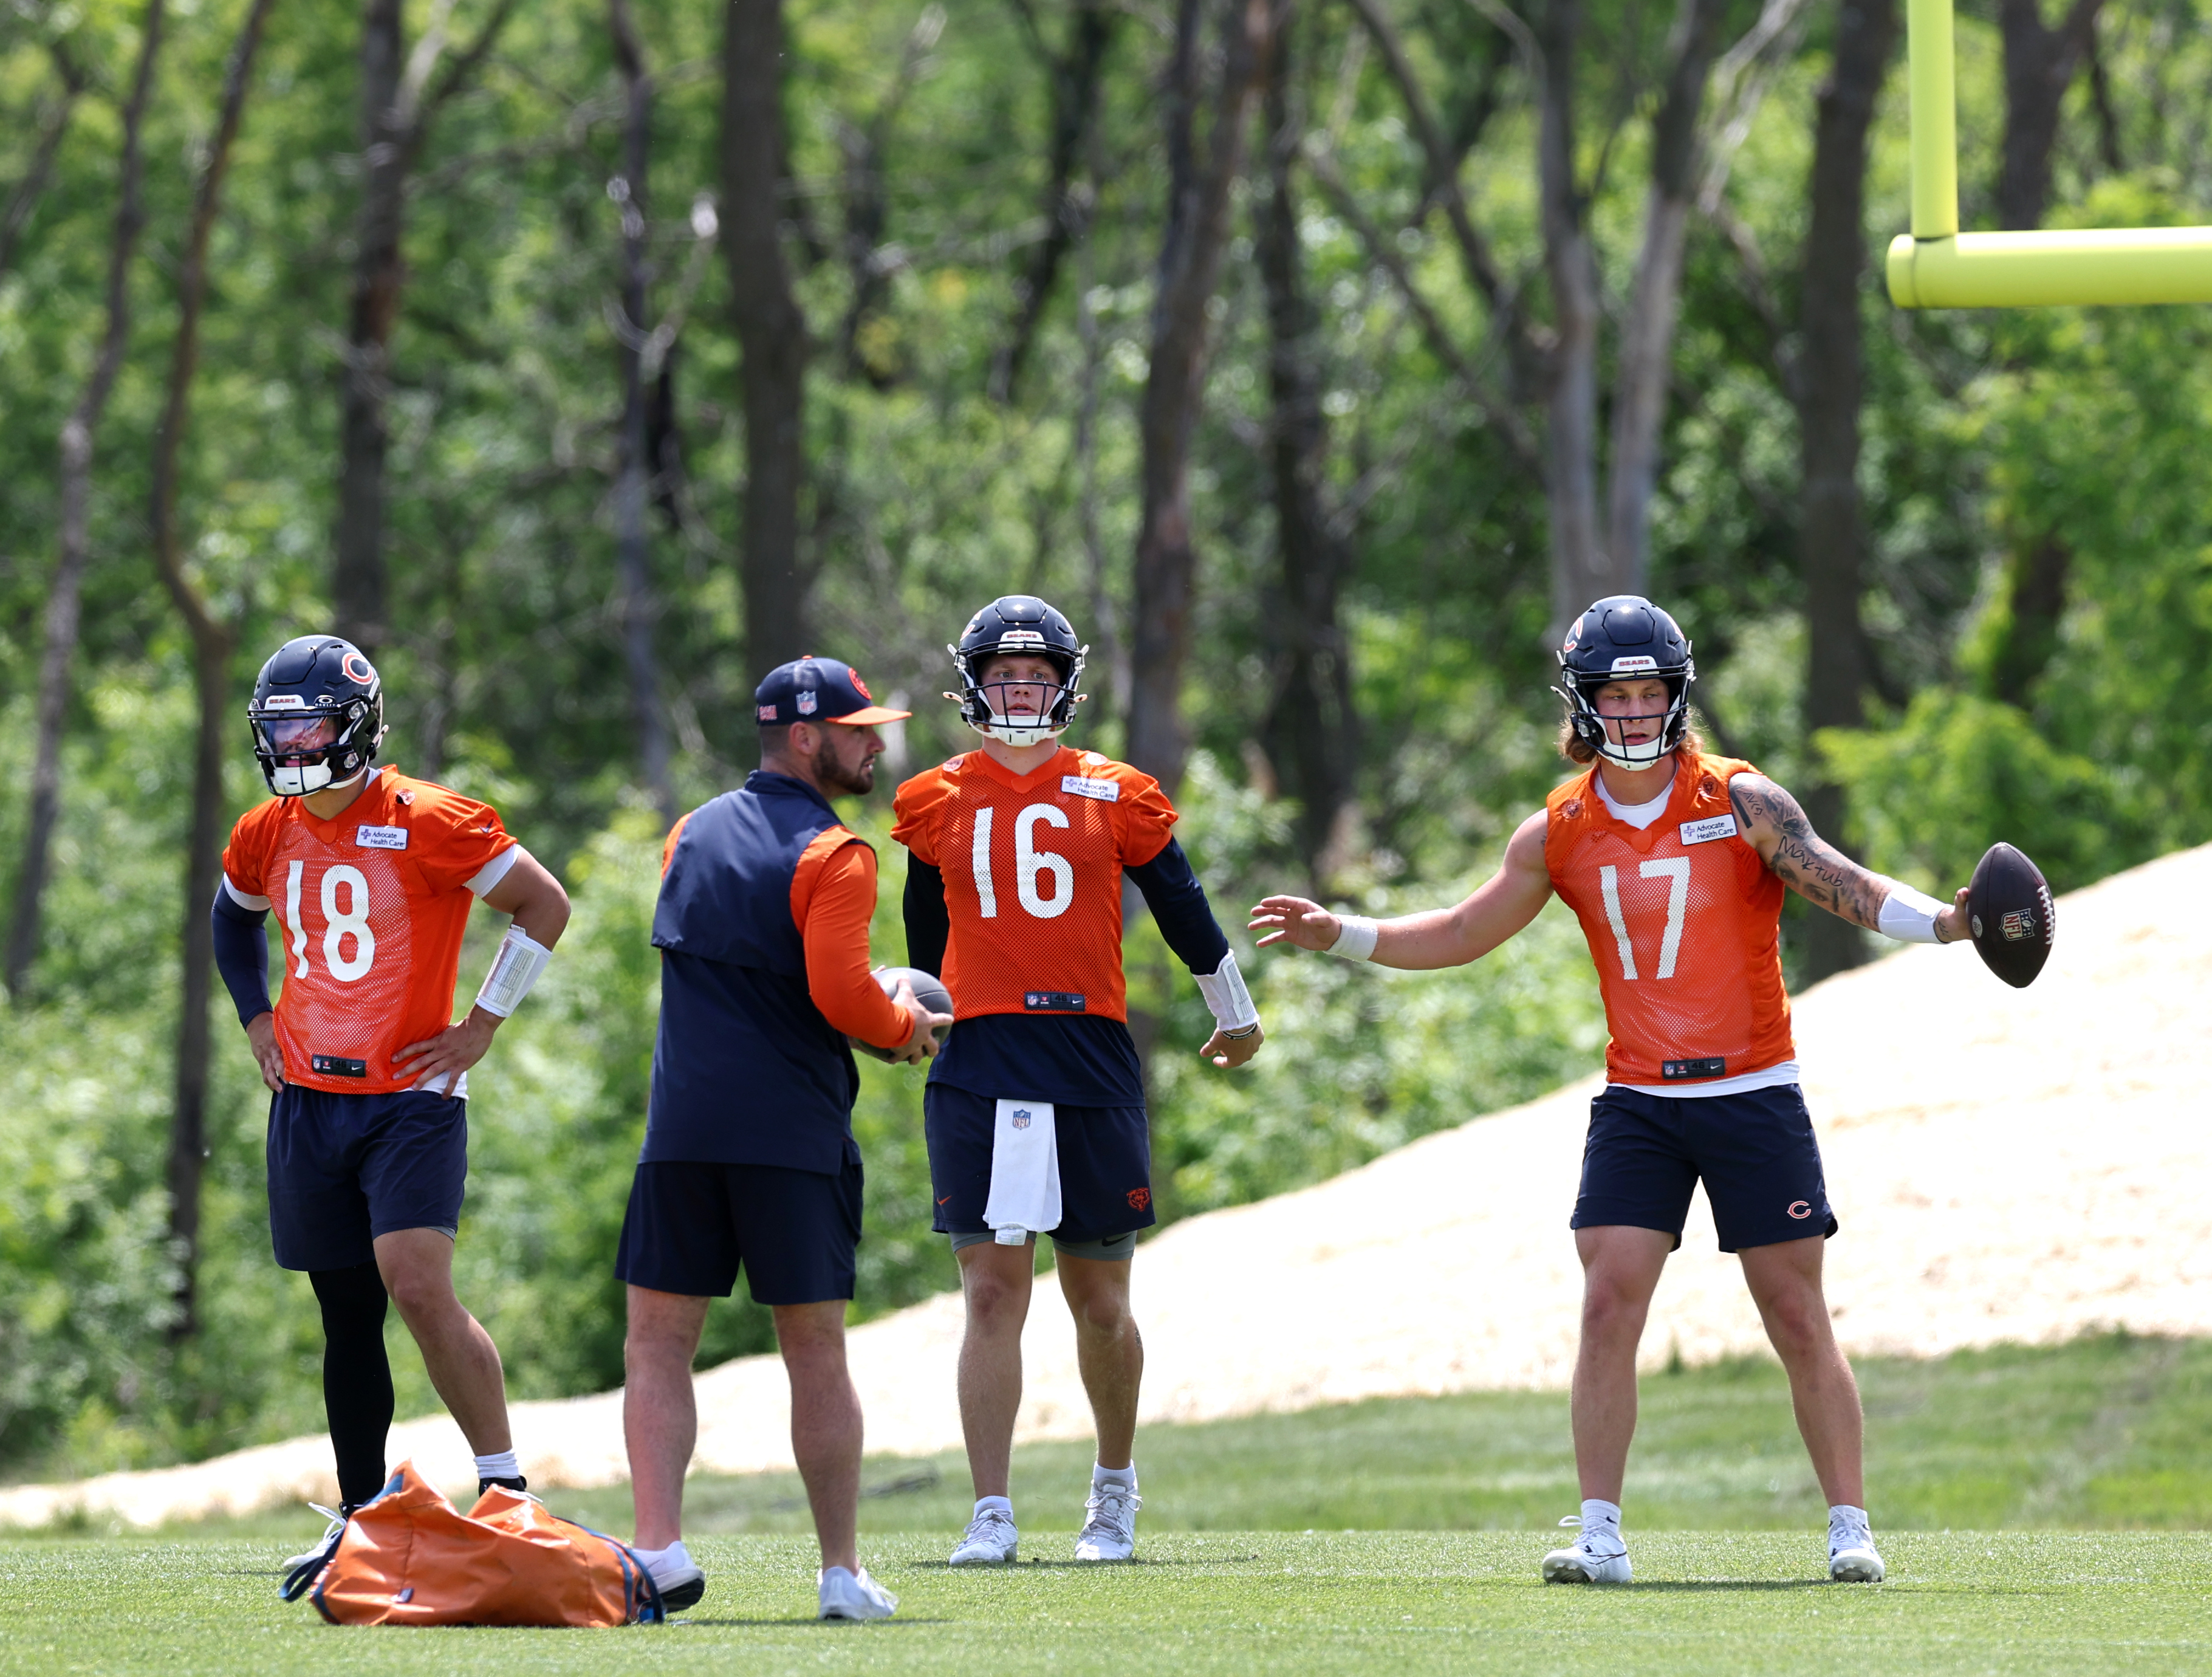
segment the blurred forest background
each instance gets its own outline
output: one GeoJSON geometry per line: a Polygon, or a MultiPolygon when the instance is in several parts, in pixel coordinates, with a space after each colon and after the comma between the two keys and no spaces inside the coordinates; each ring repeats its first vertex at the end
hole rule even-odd
{"type": "MultiPolygon", "coordinates": [[[[2069,887],[2205,835],[2212,655],[2212,375],[2203,310],[1905,315],[1881,294],[1878,252],[1907,216],[1900,0],[0,0],[0,1473],[12,1478],[169,1461],[319,1426],[319,1335],[306,1282],[270,1265],[260,1186],[263,1092],[209,970],[204,918],[228,824],[262,795],[242,714],[253,670],[288,635],[334,628],[368,647],[387,681],[391,763],[492,800],[579,905],[549,976],[477,1072],[461,1284],[526,1397],[600,1389],[620,1379],[620,1294],[608,1271],[642,1117],[657,979],[647,931],[665,824],[750,768],[753,680],[799,651],[842,656],[914,708],[893,770],[959,749],[942,646],[975,605],[1016,588],[1053,598],[1091,642],[1091,702],[1074,737],[1162,775],[1224,923],[1264,888],[1297,884],[1382,914],[1462,892],[1558,775],[1551,647],[1569,610],[1620,588],[1668,603],[1695,639],[1707,735],[1801,790],[1820,823],[1876,866],[1947,892],[2001,835],[2069,887]]],[[[1555,907],[1528,937],[1468,972],[1401,976],[1314,960],[1250,959],[1272,1042],[1249,1073],[1201,1069],[1204,1006],[1141,921],[1129,950],[1169,1218],[1297,1187],[1595,1066],[1603,1032],[1580,938],[1555,907]]],[[[1959,19],[1964,213],[1978,227],[2200,222],[2212,211],[2212,15],[2191,0],[1972,0],[1959,19]]],[[[871,1182],[859,1315],[953,1284],[929,1221],[917,1074],[870,1064],[860,1121],[871,1182]]],[[[1800,984],[1869,957],[1856,933],[1791,912],[1786,951],[1800,984]]],[[[853,812],[885,863],[878,953],[901,951],[887,777],[853,812]]],[[[714,1315],[710,1358],[768,1346],[762,1313],[732,1303],[714,1315]]],[[[406,1406],[432,1402],[410,1350],[396,1345],[406,1406]]]]}

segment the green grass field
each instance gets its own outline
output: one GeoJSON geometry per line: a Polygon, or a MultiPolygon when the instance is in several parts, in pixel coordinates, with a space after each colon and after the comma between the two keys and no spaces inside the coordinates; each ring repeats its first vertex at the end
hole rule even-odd
{"type": "MultiPolygon", "coordinates": [[[[903,1603],[890,1625],[819,1626],[811,1623],[812,1557],[799,1488],[789,1476],[693,1480],[688,1528],[714,1582],[702,1607],[668,1630],[635,1632],[339,1631],[276,1598],[276,1559],[320,1529],[302,1510],[134,1538],[80,1528],[0,1544],[0,1672],[474,1671],[725,1668],[749,1672],[1017,1672],[1138,1667],[1164,1672],[2086,1672],[2212,1669],[2212,1539],[2189,1528],[2212,1523],[2212,1344],[2112,1335],[2063,1346],[1860,1364],[1869,1418],[1871,1501],[1892,1580],[1879,1588],[1826,1585],[1821,1499],[1803,1463],[1778,1370],[1754,1361],[1650,1376],[1626,1509],[1638,1584],[1621,1591],[1544,1589],[1534,1565],[1576,1504],[1563,1398],[1526,1393],[1376,1402],[1206,1426],[1148,1429],[1139,1447],[1146,1499],[1138,1565],[1086,1570],[1067,1564],[1089,1455],[1080,1446],[1037,1445],[1018,1453],[1015,1494],[1024,1521],[1024,1565],[1006,1573],[951,1572],[942,1560],[969,1507],[958,1459],[869,1463],[864,1555],[903,1603]]],[[[549,1492],[553,1507],[617,1534],[629,1529],[626,1491],[549,1492]]]]}

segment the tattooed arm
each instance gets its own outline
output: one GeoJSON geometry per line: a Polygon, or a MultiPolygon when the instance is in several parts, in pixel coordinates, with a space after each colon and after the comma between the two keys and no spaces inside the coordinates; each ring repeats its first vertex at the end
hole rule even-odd
{"type": "MultiPolygon", "coordinates": [[[[1729,781],[1730,799],[1742,835],[1762,856],[1771,872],[1812,903],[1866,929],[1878,930],[1882,906],[1897,883],[1858,865],[1815,833],[1797,799],[1765,775],[1744,772],[1729,781]]],[[[1951,943],[1970,935],[1965,890],[1960,890],[1953,904],[1936,918],[1940,940],[1951,943]]]]}

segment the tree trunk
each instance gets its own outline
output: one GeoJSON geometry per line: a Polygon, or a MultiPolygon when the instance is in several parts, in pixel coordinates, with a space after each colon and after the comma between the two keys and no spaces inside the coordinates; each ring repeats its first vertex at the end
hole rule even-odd
{"type": "Polygon", "coordinates": [[[1256,208],[1255,246],[1267,301],[1270,338],[1271,462],[1281,582],[1270,614],[1277,668],[1263,738],[1279,783],[1300,805],[1296,829],[1300,853],[1318,890],[1342,859],[1334,854],[1340,814],[1350,807],[1357,750],[1348,644],[1340,623],[1340,594],[1351,557],[1332,527],[1323,491],[1328,439],[1315,364],[1314,314],[1305,292],[1291,171],[1304,138],[1291,95],[1294,18],[1285,0],[1267,66],[1263,108],[1267,137],[1267,191],[1256,208]]]}
{"type": "MultiPolygon", "coordinates": [[[[2000,223],[2009,231],[2039,228],[2047,210],[2052,187],[2052,161],[2063,95],[2085,62],[2095,70],[2095,28],[2102,0],[2075,0],[2064,20],[2055,28],[2044,26],[2036,0],[2001,0],[2000,20],[2003,40],[2007,113],[1996,197],[2000,223]]],[[[1996,691],[2008,702],[2026,708],[2058,643],[2058,629],[2065,610],[2071,550],[2062,537],[2048,531],[2025,534],[2008,557],[2006,569],[2007,623],[1994,659],[1996,691]]],[[[2108,156],[2115,149],[2109,122],[2103,126],[2108,156]]]]}
{"type": "Polygon", "coordinates": [[[783,27],[781,0],[726,0],[721,159],[723,199],[720,230],[740,347],[746,458],[740,579],[744,601],[745,657],[752,678],[803,653],[805,585],[799,551],[799,501],[804,473],[804,381],[808,348],[806,325],[793,294],[781,240],[781,148],[783,27]]]}
{"type": "Polygon", "coordinates": [[[1150,366],[1140,410],[1141,511],[1135,557],[1128,758],[1172,792],[1179,783],[1188,747],[1179,710],[1180,689],[1191,640],[1195,565],[1188,488],[1188,454],[1202,402],[1211,338],[1208,304],[1215,294],[1226,241],[1232,185],[1242,170],[1245,130],[1271,31],[1267,0],[1224,0],[1223,47],[1204,161],[1199,159],[1194,127],[1202,76],[1199,39],[1202,0],[1181,0],[1166,103],[1170,190],[1152,316],[1150,366]]]}
{"type": "Polygon", "coordinates": [[[4,276],[12,266],[20,239],[49,183],[54,159],[65,134],[76,101],[88,84],[88,79],[65,46],[58,40],[52,48],[61,89],[41,117],[30,161],[0,212],[0,276],[4,276]]]}
{"type": "MultiPolygon", "coordinates": [[[[1899,23],[1896,0],[1841,0],[1832,69],[1817,97],[1810,215],[1802,278],[1801,447],[1802,481],[1800,538],[1808,652],[1804,717],[1807,731],[1861,726],[1867,675],[1859,606],[1863,533],[1857,483],[1863,369],[1861,306],[1866,265],[1863,199],[1869,128],[1899,23]]],[[[1838,918],[1816,911],[1808,918],[1804,971],[1808,983],[1858,963],[1865,957],[1863,933],[1838,918]]],[[[1816,774],[1806,789],[1805,806],[1816,830],[1840,847],[1846,847],[1847,813],[1844,789],[1816,774]]]]}
{"type": "Polygon", "coordinates": [[[94,440],[127,348],[130,328],[129,272],[144,223],[142,132],[165,23],[165,0],[147,0],[131,93],[124,108],[118,197],[106,279],[105,331],[91,376],[62,428],[58,441],[60,501],[57,570],[46,606],[36,715],[34,760],[23,859],[18,877],[3,974],[9,994],[20,1003],[25,999],[40,942],[43,896],[59,808],[61,743],[80,629],[82,580],[89,558],[88,517],[94,440]]]}
{"type": "Polygon", "coordinates": [[[2002,38],[2007,112],[1996,202],[2001,227],[2008,230],[2032,230],[2040,226],[2052,189],[2052,161],[2063,95],[2092,52],[2096,22],[2104,0],[2076,0],[2057,27],[2044,25],[2038,0],[1999,0],[1999,19],[2002,38]]]}
{"type": "Polygon", "coordinates": [[[1006,341],[994,358],[989,392],[997,401],[1011,401],[1060,266],[1068,251],[1086,237],[1097,188],[1097,181],[1079,182],[1078,177],[1085,141],[1095,120],[1105,63],[1121,13],[1101,0],[1076,0],[1067,48],[1050,62],[1053,99],[1048,182],[1041,207],[1046,236],[1031,247],[1025,267],[1015,284],[1015,316],[1006,341]]]}
{"type": "Polygon", "coordinates": [[[624,647],[642,773],[665,829],[676,820],[666,732],[661,713],[653,641],[658,607],[649,567],[648,510],[654,468],[648,427],[651,370],[644,363],[655,342],[648,325],[651,266],[647,246],[647,179],[653,88],[627,0],[610,0],[610,21],[617,65],[625,92],[623,170],[616,192],[621,219],[623,319],[617,336],[623,393],[623,420],[614,501],[624,647]]]}
{"type": "Polygon", "coordinates": [[[1609,478],[1607,550],[1622,592],[1644,592],[1647,572],[1650,508],[1657,476],[1660,442],[1672,372],[1671,349],[1677,319],[1684,243],[1697,182],[1701,112],[1727,0],[1684,0],[1666,90],[1654,125],[1651,174],[1646,201],[1644,230],[1627,318],[1622,327],[1615,381],[1609,478]]]}
{"type": "Polygon", "coordinates": [[[1602,547],[1596,493],[1597,355],[1601,307],[1594,249],[1587,222],[1588,203],[1575,175],[1575,75],[1583,18],[1581,0],[1545,0],[1538,33],[1542,52],[1538,147],[1540,215],[1555,333],[1548,383],[1544,457],[1555,623],[1567,623],[1593,599],[1623,591],[1621,574],[1602,547]]]}
{"type": "Polygon", "coordinates": [[[212,1044],[210,1015],[213,983],[212,936],[210,911],[220,866],[224,747],[234,717],[228,685],[237,629],[215,615],[185,568],[176,526],[177,480],[206,292],[206,258],[227,167],[242,118],[254,60],[273,0],[253,0],[227,64],[220,118],[197,191],[179,276],[179,313],[163,414],[155,438],[149,518],[157,570],[193,641],[198,718],[191,811],[183,876],[181,1000],[167,1181],[170,1197],[170,1235],[179,1264],[173,1341],[197,1332],[197,1277],[202,1181],[208,1149],[206,1118],[212,1044]]]}
{"type": "Polygon", "coordinates": [[[404,278],[400,249],[408,158],[407,118],[399,104],[404,66],[402,0],[366,0],[360,56],[362,142],[366,173],[355,234],[356,247],[341,397],[341,459],[333,598],[337,633],[374,657],[386,637],[389,607],[384,536],[390,348],[404,278]]]}
{"type": "Polygon", "coordinates": [[[432,26],[410,54],[404,48],[402,0],[365,0],[361,52],[361,131],[366,177],[355,228],[356,252],[340,412],[341,465],[332,592],[337,633],[374,655],[389,636],[390,600],[385,539],[388,436],[386,413],[391,386],[392,348],[405,277],[402,246],[408,179],[436,112],[481,66],[517,2],[499,0],[480,33],[426,94],[428,80],[445,48],[445,12],[434,9],[432,26]]]}

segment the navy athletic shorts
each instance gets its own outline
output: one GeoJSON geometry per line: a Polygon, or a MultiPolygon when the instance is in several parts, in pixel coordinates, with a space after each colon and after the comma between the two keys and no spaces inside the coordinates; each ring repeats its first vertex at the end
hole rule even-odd
{"type": "MultiPolygon", "coordinates": [[[[1052,1233],[1057,1242],[1072,1244],[1097,1242],[1156,1224],[1152,1203],[1148,1122],[1143,1106],[1081,1107],[1054,1104],[1054,1124],[1063,1204],[1063,1221],[1052,1233]]],[[[935,1230],[957,1236],[989,1232],[983,1215],[989,1195],[997,1101],[933,1081],[924,1091],[925,1130],[936,1207],[935,1230]]]]}
{"type": "Polygon", "coordinates": [[[1786,1085],[1730,1095],[1665,1097],[1609,1085],[1593,1100],[1580,1190],[1571,1227],[1625,1225],[1671,1232],[1678,1247],[1694,1185],[1703,1179],[1722,1250],[1729,1252],[1814,1236],[1833,1236],[1838,1225],[1827,1200],[1818,1144],[1798,1085],[1786,1085]]]}
{"type": "Polygon", "coordinates": [[[852,1299],[855,1291],[857,1247],[862,1230],[863,1170],[857,1145],[848,1137],[842,1168],[834,1175],[781,1166],[688,1161],[641,1162],[637,1168],[620,1238],[615,1274],[629,1285],[687,1297],[728,1296],[742,1266],[753,1301],[769,1307],[852,1299]]]}
{"type": "Polygon", "coordinates": [[[467,1172],[466,1102],[426,1091],[350,1094],[289,1085],[272,1096],[266,1140],[267,1183],[275,1259],[285,1269],[305,1271],[348,1267],[373,1261],[374,1236],[416,1227],[457,1232],[467,1172]]]}

